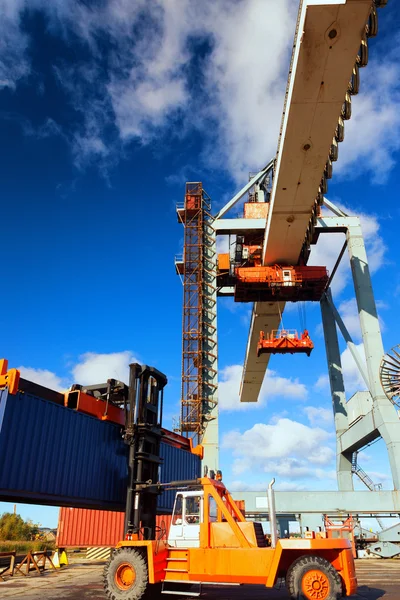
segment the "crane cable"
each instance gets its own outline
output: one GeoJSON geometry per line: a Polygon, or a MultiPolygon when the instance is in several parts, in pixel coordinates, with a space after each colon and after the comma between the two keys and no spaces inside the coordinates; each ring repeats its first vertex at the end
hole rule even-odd
{"type": "Polygon", "coordinates": [[[278,307],[279,314],[280,320],[280,325],[278,329],[278,331],[284,329],[283,318],[282,312],[280,307],[280,303],[279,302],[277,303],[278,307]]]}
{"type": "Polygon", "coordinates": [[[306,307],[305,302],[299,302],[298,307],[298,311],[301,329],[303,331],[307,329],[306,316],[306,307]]]}

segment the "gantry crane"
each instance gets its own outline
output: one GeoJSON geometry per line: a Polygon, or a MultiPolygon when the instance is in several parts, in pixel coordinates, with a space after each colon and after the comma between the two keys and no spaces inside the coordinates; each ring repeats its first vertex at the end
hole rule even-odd
{"type": "MultiPolygon", "coordinates": [[[[338,145],[344,138],[344,121],[351,117],[351,96],[359,91],[359,70],[368,63],[368,39],[377,34],[377,7],[385,5],[387,1],[353,0],[305,0],[300,6],[274,170],[273,182],[263,244],[262,262],[266,265],[297,265],[301,261],[307,262],[321,204],[327,191],[327,181],[332,175],[332,164],[338,157],[338,145]]],[[[271,331],[279,328],[284,304],[256,302],[253,309],[241,388],[241,402],[253,402],[257,400],[269,360],[268,353],[257,357],[256,350],[260,331],[271,331]]]]}
{"type": "MultiPolygon", "coordinates": [[[[360,69],[368,64],[369,39],[378,33],[378,9],[386,4],[388,0],[302,0],[299,9],[276,156],[262,169],[250,178],[248,183],[209,221],[208,240],[222,234],[236,236],[235,253],[218,257],[209,254],[205,272],[216,282],[217,292],[213,289],[213,303],[216,295],[234,296],[236,301],[254,302],[240,392],[240,402],[257,402],[270,357],[267,345],[260,349],[260,332],[277,348],[281,342],[270,337],[274,331],[278,332],[286,300],[300,300],[304,291],[304,280],[308,285],[308,300],[321,301],[330,294],[328,289],[333,274],[329,276],[323,264],[314,276],[308,264],[311,244],[316,242],[319,234],[316,229],[317,223],[326,232],[331,230],[356,233],[357,227],[339,210],[326,200],[328,180],[332,175],[332,165],[338,158],[340,142],[344,140],[344,122],[351,117],[351,98],[360,88],[360,69]],[[239,202],[246,193],[250,197],[245,204],[243,218],[225,218],[229,210],[239,202]],[[331,208],[339,220],[328,225],[329,219],[322,222],[320,209],[322,204],[331,208]],[[283,281],[286,276],[291,278],[289,283],[283,281]],[[275,279],[270,277],[275,268],[275,279]]],[[[212,431],[204,418],[197,438],[204,443],[206,462],[209,446],[215,452],[218,443],[217,424],[218,411],[216,387],[196,399],[198,407],[205,407],[213,422],[212,431]]],[[[335,424],[342,433],[348,425],[340,423],[340,409],[336,400],[335,424]]],[[[177,264],[177,271],[182,275],[188,248],[185,243],[184,257],[177,264]]],[[[194,395],[182,394],[182,407],[192,402],[194,395]]],[[[207,305],[206,315],[212,314],[216,326],[216,306],[207,305]]],[[[214,335],[215,366],[217,360],[216,339],[214,335]]],[[[198,314],[202,315],[203,306],[198,305],[198,314]]],[[[351,456],[345,465],[351,469],[351,456]]],[[[333,397],[338,395],[332,387],[333,397]]]]}

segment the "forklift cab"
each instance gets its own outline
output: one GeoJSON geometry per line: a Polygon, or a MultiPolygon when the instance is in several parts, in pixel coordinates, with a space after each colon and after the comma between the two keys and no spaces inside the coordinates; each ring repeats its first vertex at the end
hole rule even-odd
{"type": "Polygon", "coordinates": [[[168,546],[179,548],[200,547],[200,524],[203,519],[203,508],[204,492],[200,490],[192,491],[178,492],[176,496],[170,529],[168,539],[168,546]]]}

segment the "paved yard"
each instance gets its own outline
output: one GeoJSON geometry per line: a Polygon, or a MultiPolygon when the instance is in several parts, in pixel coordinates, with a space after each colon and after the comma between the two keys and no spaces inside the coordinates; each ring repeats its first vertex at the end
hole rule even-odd
{"type": "MultiPolygon", "coordinates": [[[[101,576],[104,563],[91,563],[83,561],[55,573],[48,570],[43,576],[32,575],[27,578],[19,576],[0,583],[0,596],[1,600],[11,599],[22,600],[105,600],[105,595],[102,587],[101,576]]],[[[374,600],[400,600],[400,560],[383,560],[367,559],[357,561],[357,573],[359,585],[358,593],[353,599],[374,600]]],[[[284,586],[280,589],[267,590],[261,586],[245,586],[223,587],[210,586],[204,588],[203,597],[210,600],[283,600],[288,598],[284,586]]]]}

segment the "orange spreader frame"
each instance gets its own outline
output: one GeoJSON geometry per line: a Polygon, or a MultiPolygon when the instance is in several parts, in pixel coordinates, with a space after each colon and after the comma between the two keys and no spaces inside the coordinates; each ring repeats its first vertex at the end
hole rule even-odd
{"type": "Polygon", "coordinates": [[[273,330],[270,334],[266,334],[262,331],[260,332],[260,336],[257,348],[257,357],[260,357],[263,353],[274,354],[288,354],[305,353],[309,357],[314,347],[307,330],[304,330],[299,336],[296,330],[273,330]]]}

